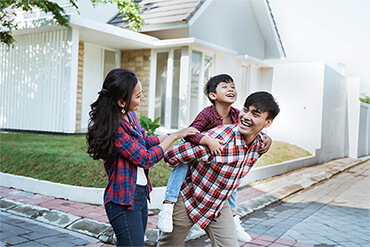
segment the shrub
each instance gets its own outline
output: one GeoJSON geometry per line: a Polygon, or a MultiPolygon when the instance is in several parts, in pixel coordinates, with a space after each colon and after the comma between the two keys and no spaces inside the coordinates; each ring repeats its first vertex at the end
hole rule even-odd
{"type": "Polygon", "coordinates": [[[361,101],[365,103],[370,104],[370,97],[368,96],[364,97],[366,98],[360,98],[360,102],[361,101]]]}
{"type": "Polygon", "coordinates": [[[151,118],[144,116],[141,114],[139,119],[138,119],[140,124],[145,130],[148,136],[154,135],[155,130],[159,127],[160,127],[159,123],[160,117],[157,118],[153,121],[151,118]]]}

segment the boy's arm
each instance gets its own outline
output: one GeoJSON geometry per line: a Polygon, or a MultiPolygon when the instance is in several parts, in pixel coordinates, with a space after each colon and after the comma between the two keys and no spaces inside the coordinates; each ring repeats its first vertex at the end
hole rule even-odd
{"type": "MultiPolygon", "coordinates": [[[[209,120],[206,108],[204,108],[196,117],[193,122],[189,125],[189,127],[193,127],[195,128],[201,132],[205,131],[209,129],[210,120],[209,120]]],[[[190,136],[188,136],[184,139],[189,142],[191,142],[195,144],[202,144],[201,142],[202,138],[203,140],[204,134],[198,133],[195,134],[190,136]]]]}
{"type": "MultiPolygon", "coordinates": [[[[208,136],[201,133],[197,133],[194,135],[192,135],[185,138],[186,141],[196,144],[205,145],[210,149],[212,155],[216,155],[222,152],[222,141],[208,136]]],[[[208,108],[204,108],[196,117],[194,121],[191,123],[189,127],[193,127],[197,129],[201,132],[208,130],[211,123],[210,124],[209,112],[208,108]]]]}
{"type": "Polygon", "coordinates": [[[186,163],[193,160],[197,159],[199,161],[204,161],[204,162],[209,160],[212,159],[211,153],[209,151],[205,146],[201,145],[196,145],[190,142],[186,142],[182,140],[178,144],[170,148],[166,153],[164,157],[165,162],[169,165],[169,166],[174,167],[179,163],[186,163]]]}
{"type": "Polygon", "coordinates": [[[259,154],[262,155],[266,153],[270,149],[272,142],[271,136],[270,138],[267,134],[266,134],[262,132],[261,133],[261,134],[264,138],[263,144],[265,145],[260,149],[258,151],[259,154]]]}

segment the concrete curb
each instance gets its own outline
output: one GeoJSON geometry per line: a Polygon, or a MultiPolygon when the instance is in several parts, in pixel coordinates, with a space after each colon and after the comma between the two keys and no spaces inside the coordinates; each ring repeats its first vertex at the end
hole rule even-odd
{"type": "Polygon", "coordinates": [[[84,218],[63,212],[56,210],[46,208],[22,203],[11,200],[4,198],[0,198],[0,205],[1,211],[11,214],[38,221],[68,230],[74,231],[97,239],[107,243],[115,244],[115,240],[112,236],[114,235],[113,230],[110,224],[100,222],[84,218]]]}
{"type": "MultiPolygon", "coordinates": [[[[0,172],[0,186],[9,187],[40,194],[69,200],[78,202],[102,205],[103,203],[103,198],[104,188],[94,188],[68,185],[47,181],[32,178],[28,177],[10,174],[0,172]]],[[[318,159],[314,156],[309,156],[262,167],[252,168],[248,175],[242,180],[241,187],[256,181],[283,174],[290,171],[300,168],[316,164],[318,159]]],[[[149,204],[149,209],[156,209],[161,208],[165,193],[166,187],[155,187],[151,193],[151,201],[149,204]]]]}
{"type": "MultiPolygon", "coordinates": [[[[335,175],[361,163],[367,161],[369,157],[358,159],[344,158],[327,162],[322,164],[303,168],[275,177],[252,183],[248,186],[265,193],[247,201],[238,203],[238,214],[242,217],[302,190],[324,181],[335,175]]],[[[55,226],[87,235],[95,238],[106,243],[115,244],[114,234],[110,224],[97,221],[73,215],[56,210],[25,204],[4,198],[0,198],[0,207],[2,211],[35,220],[55,226]]],[[[157,243],[160,234],[158,229],[150,229],[148,228],[146,232],[146,244],[153,245],[157,243]]],[[[191,230],[185,241],[195,239],[205,234],[204,231],[195,225],[191,230]]],[[[8,184],[4,187],[10,187],[8,184]]]]}
{"type": "Polygon", "coordinates": [[[94,204],[103,205],[103,198],[104,188],[95,188],[76,186],[69,185],[63,184],[22,176],[5,173],[0,173],[0,186],[10,187],[44,195],[67,199],[73,201],[94,204]]]}

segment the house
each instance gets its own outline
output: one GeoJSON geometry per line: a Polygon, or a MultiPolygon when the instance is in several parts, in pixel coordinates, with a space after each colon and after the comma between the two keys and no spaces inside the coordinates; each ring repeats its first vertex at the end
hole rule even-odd
{"type": "Polygon", "coordinates": [[[239,100],[236,105],[241,105],[249,92],[259,89],[272,90],[272,66],[264,60],[269,59],[280,59],[286,56],[267,0],[189,0],[185,1],[171,0],[138,0],[146,24],[139,33],[128,30],[126,22],[121,18],[121,14],[116,14],[106,23],[99,22],[77,15],[70,9],[71,29],[56,26],[49,16],[36,11],[36,14],[19,15],[20,29],[13,34],[17,42],[15,48],[10,50],[4,45],[0,46],[1,62],[1,101],[0,124],[1,129],[69,133],[86,133],[91,103],[96,99],[106,74],[113,68],[121,67],[133,70],[141,81],[145,98],[141,106],[140,113],[153,118],[161,117],[161,125],[166,131],[187,126],[201,109],[209,102],[203,94],[203,86],[210,76],[221,73],[228,73],[234,78],[239,92],[239,100]]]}
{"type": "MultiPolygon", "coordinates": [[[[161,133],[188,126],[202,108],[209,103],[203,92],[203,86],[210,76],[222,73],[230,74],[235,80],[239,95],[236,107],[241,107],[245,98],[250,92],[257,90],[271,91],[281,105],[281,113],[268,133],[275,139],[296,144],[308,150],[317,158],[311,164],[345,156],[358,157],[370,154],[370,110],[368,105],[359,102],[359,81],[355,78],[347,78],[337,69],[321,63],[295,63],[279,62],[286,56],[268,0],[140,0],[139,4],[146,24],[139,33],[128,30],[127,25],[119,13],[110,11],[110,16],[97,21],[91,20],[97,15],[102,15],[100,7],[83,11],[78,16],[68,4],[64,6],[70,14],[71,30],[57,26],[50,17],[38,11],[30,14],[19,14],[20,29],[13,33],[17,41],[15,48],[10,50],[4,45],[0,45],[0,129],[5,130],[14,130],[65,133],[86,133],[88,124],[90,105],[97,97],[106,74],[113,68],[120,67],[133,70],[141,81],[145,98],[138,113],[154,118],[160,117],[161,133]]],[[[86,5],[90,0],[80,0],[86,5]]]]}

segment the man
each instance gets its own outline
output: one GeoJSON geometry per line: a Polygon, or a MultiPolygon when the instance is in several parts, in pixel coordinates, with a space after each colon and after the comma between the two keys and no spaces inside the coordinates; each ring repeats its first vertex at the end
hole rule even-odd
{"type": "Polygon", "coordinates": [[[222,140],[224,144],[222,152],[218,155],[212,156],[207,147],[182,141],[167,152],[164,159],[168,165],[174,167],[179,163],[190,162],[189,172],[183,184],[177,201],[174,207],[173,220],[173,233],[162,233],[158,246],[183,246],[186,237],[191,227],[196,224],[205,230],[211,241],[213,246],[238,246],[237,239],[232,215],[227,200],[240,183],[242,178],[247,174],[259,157],[258,150],[262,148],[263,137],[259,134],[262,129],[270,126],[280,110],[272,95],[266,92],[257,92],[252,94],[246,99],[243,110],[240,112],[238,124],[220,126],[205,132],[208,136],[222,140]]]}

